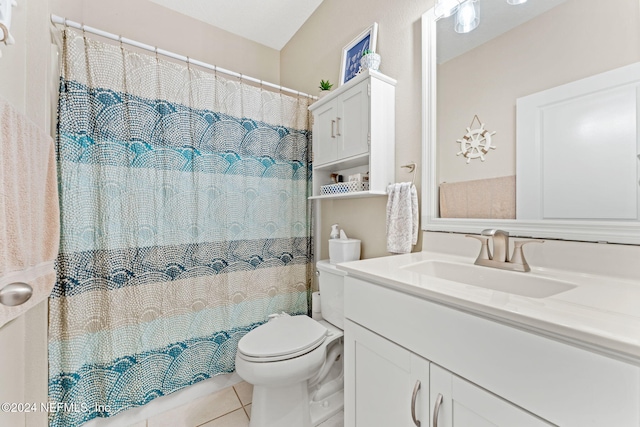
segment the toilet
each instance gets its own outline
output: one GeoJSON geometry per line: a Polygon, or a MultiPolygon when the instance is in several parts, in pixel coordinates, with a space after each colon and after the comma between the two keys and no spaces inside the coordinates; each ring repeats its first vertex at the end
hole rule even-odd
{"type": "Polygon", "coordinates": [[[253,392],[250,427],[314,427],[341,411],[344,406],[343,377],[343,332],[344,324],[343,301],[343,283],[345,274],[326,260],[316,263],[319,280],[322,320],[315,320],[305,315],[291,316],[285,313],[272,315],[269,321],[246,334],[239,342],[235,362],[238,375],[253,386],[253,392]]]}

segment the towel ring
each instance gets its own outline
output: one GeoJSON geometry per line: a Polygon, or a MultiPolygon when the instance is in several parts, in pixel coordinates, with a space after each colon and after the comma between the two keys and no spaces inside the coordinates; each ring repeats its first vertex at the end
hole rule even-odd
{"type": "Polygon", "coordinates": [[[417,166],[416,163],[408,163],[410,164],[403,165],[400,167],[409,169],[409,171],[408,172],[413,174],[412,177],[411,183],[414,184],[415,184],[416,166],[417,166]]]}

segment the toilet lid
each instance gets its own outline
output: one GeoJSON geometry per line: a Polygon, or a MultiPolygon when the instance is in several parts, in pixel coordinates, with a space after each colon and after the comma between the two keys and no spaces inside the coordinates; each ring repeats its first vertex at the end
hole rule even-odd
{"type": "Polygon", "coordinates": [[[238,349],[240,353],[251,358],[270,359],[283,359],[283,356],[300,355],[317,347],[325,340],[328,330],[318,322],[304,315],[286,316],[278,317],[262,325],[248,333],[238,342],[238,349]]]}

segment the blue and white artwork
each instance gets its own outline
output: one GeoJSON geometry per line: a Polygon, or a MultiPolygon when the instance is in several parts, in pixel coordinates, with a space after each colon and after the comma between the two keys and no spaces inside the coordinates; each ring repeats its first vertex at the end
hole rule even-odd
{"type": "Polygon", "coordinates": [[[346,52],[345,65],[345,73],[343,83],[345,83],[351,79],[356,76],[360,69],[360,60],[365,50],[370,49],[371,34],[369,32],[365,37],[352,47],[346,52]]]}

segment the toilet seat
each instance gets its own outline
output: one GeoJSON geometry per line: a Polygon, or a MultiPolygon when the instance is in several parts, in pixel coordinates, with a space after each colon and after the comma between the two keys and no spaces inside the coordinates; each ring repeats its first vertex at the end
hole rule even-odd
{"type": "Polygon", "coordinates": [[[305,315],[285,316],[278,317],[262,325],[245,335],[238,344],[238,356],[245,360],[255,362],[271,362],[295,358],[310,352],[320,346],[327,338],[328,330],[318,322],[305,315]]]}

